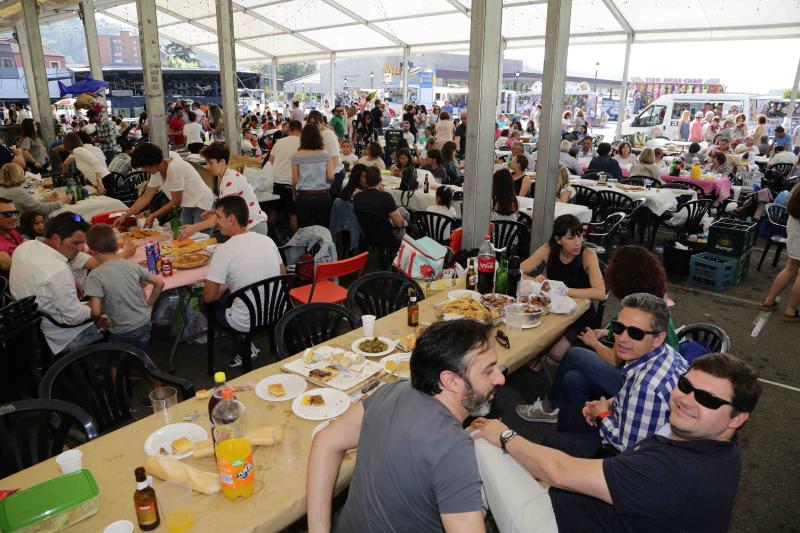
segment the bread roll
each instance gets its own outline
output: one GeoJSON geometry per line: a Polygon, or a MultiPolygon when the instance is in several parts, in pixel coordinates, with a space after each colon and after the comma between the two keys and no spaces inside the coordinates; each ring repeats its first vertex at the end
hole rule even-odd
{"type": "Polygon", "coordinates": [[[156,457],[150,456],[146,458],[144,466],[148,473],[163,480],[169,480],[173,479],[182,480],[189,482],[193,490],[206,494],[214,494],[220,490],[219,479],[217,474],[198,470],[190,466],[179,461],[168,459],[164,457],[156,457]]]}
{"type": "MultiPolygon", "coordinates": [[[[272,445],[276,442],[281,442],[283,434],[283,429],[279,427],[268,426],[260,428],[246,431],[244,437],[250,441],[251,445],[256,446],[268,446],[272,445]]],[[[192,455],[196,458],[210,457],[214,455],[214,450],[212,442],[209,438],[208,440],[194,442],[194,449],[192,455]]]]}

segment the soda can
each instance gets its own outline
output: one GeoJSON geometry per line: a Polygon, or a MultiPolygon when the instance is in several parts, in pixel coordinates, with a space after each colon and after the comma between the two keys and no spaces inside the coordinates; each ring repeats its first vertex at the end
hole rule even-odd
{"type": "Polygon", "coordinates": [[[173,272],[172,261],[168,257],[162,258],[162,273],[164,277],[172,276],[173,272]]]}
{"type": "Polygon", "coordinates": [[[148,241],[145,247],[146,258],[148,271],[154,274],[158,274],[158,258],[156,255],[156,251],[159,246],[151,241],[148,241]]]}
{"type": "Polygon", "coordinates": [[[162,262],[160,248],[160,244],[155,242],[154,247],[154,253],[156,260],[156,274],[160,274],[162,271],[162,262]]]}

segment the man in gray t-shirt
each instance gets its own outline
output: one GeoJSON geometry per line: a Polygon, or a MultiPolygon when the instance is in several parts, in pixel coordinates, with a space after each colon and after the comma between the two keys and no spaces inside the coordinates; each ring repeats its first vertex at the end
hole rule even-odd
{"type": "Polygon", "coordinates": [[[347,501],[335,526],[337,532],[398,532],[484,531],[481,509],[481,485],[472,439],[461,427],[466,416],[488,413],[494,387],[504,383],[504,378],[497,366],[497,357],[491,335],[491,326],[470,319],[435,323],[418,338],[411,360],[411,381],[402,380],[379,389],[369,398],[352,406],[344,415],[315,437],[310,454],[307,483],[309,533],[331,529],[331,500],[335,481],[345,451],[358,447],[358,455],[347,501]]]}

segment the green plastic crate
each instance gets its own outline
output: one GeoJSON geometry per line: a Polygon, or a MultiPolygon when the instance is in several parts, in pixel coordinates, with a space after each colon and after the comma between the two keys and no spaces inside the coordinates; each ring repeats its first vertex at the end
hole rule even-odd
{"type": "Polygon", "coordinates": [[[706,251],[714,255],[727,257],[740,258],[750,253],[753,246],[753,239],[757,224],[753,222],[748,222],[732,219],[720,219],[712,224],[709,229],[707,246],[706,251]]]}

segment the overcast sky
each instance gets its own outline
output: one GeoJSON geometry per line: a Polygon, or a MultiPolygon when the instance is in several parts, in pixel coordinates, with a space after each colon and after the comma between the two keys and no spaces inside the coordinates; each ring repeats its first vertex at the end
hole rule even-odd
{"type": "MultiPolygon", "coordinates": [[[[800,58],[800,39],[777,39],[773,40],[716,41],[697,43],[686,43],[636,44],[632,47],[629,77],[692,78],[718,78],[727,88],[727,92],[742,92],[760,94],[767,94],[770,90],[790,88],[793,82],[800,58]]],[[[611,45],[571,46],[568,55],[568,73],[593,79],[596,61],[600,63],[598,77],[609,79],[621,79],[624,64],[625,44],[611,45]]],[[[544,48],[528,49],[507,49],[504,57],[524,60],[526,66],[541,69],[543,65],[544,48]]]]}

